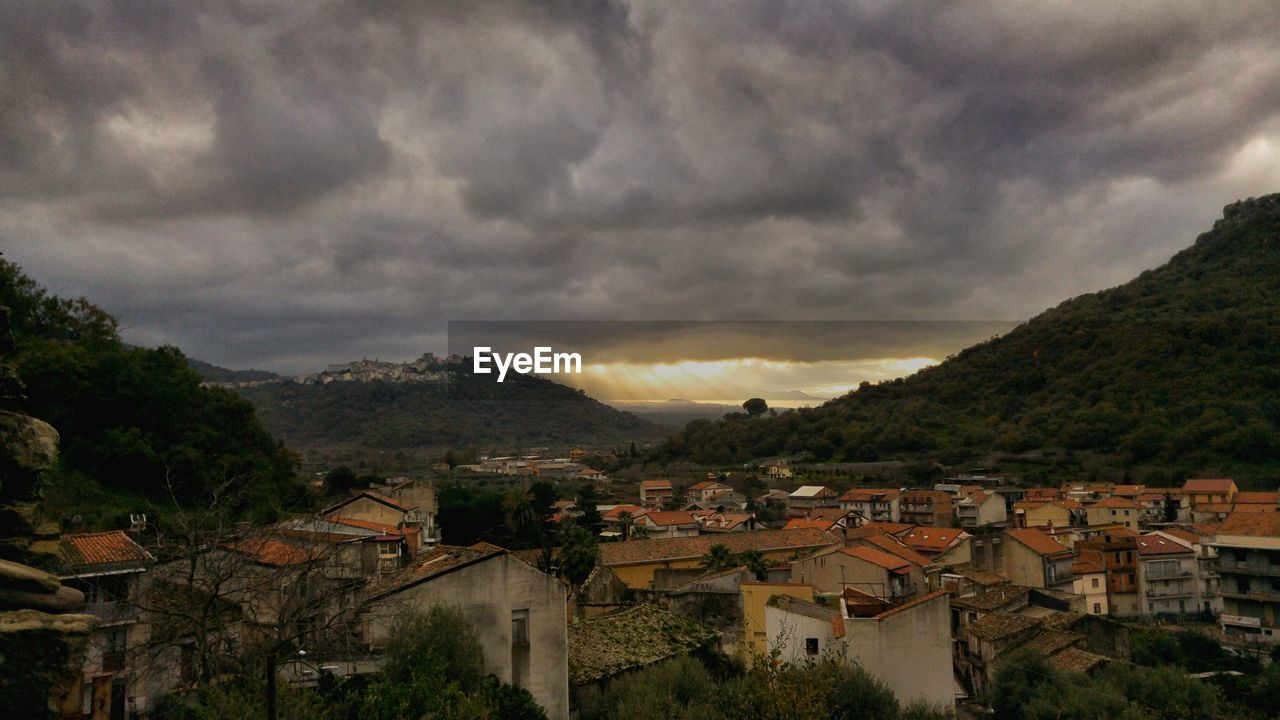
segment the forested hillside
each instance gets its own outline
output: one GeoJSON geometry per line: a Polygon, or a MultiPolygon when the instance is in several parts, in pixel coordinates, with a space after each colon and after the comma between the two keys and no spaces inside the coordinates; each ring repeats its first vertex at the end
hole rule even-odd
{"type": "Polygon", "coordinates": [[[215,492],[238,509],[267,515],[302,498],[303,488],[294,473],[294,457],[257,422],[252,405],[229,391],[202,387],[200,378],[177,348],[144,349],[124,344],[119,337],[115,318],[85,299],[69,300],[52,296],[14,264],[0,260],[0,304],[7,305],[17,348],[15,361],[30,415],[52,424],[61,435],[60,466],[53,475],[55,483],[88,504],[99,491],[120,498],[171,500],[205,502],[215,492]]]}
{"type": "Polygon", "coordinates": [[[727,462],[792,453],[820,460],[866,461],[896,457],[967,461],[989,452],[1020,453],[1047,449],[1107,454],[1120,466],[1153,468],[1178,474],[1215,470],[1269,485],[1275,481],[1280,450],[1280,194],[1228,205],[1223,219],[1165,265],[1116,288],[1077,297],[1043,313],[1005,335],[969,348],[939,364],[903,379],[868,385],[817,408],[752,419],[740,414],[718,422],[694,421],[659,450],[661,458],[727,462]]]}

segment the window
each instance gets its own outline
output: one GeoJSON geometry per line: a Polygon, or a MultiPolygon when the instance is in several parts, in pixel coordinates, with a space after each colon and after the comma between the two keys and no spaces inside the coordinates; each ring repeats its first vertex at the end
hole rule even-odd
{"type": "Polygon", "coordinates": [[[127,634],[125,629],[110,630],[106,635],[106,644],[103,654],[102,667],[103,671],[115,671],[122,670],[125,665],[125,658],[127,634]]]}
{"type": "Polygon", "coordinates": [[[806,638],[805,643],[805,651],[807,655],[814,656],[818,654],[819,650],[819,638],[806,638]]]}
{"type": "Polygon", "coordinates": [[[1100,603],[1094,603],[1093,606],[1093,613],[1096,614],[1101,614],[1101,608],[1100,603]]]}
{"type": "Polygon", "coordinates": [[[1091,584],[1093,588],[1098,588],[1099,586],[1099,579],[1095,577],[1091,579],[1091,584]]]}
{"type": "Polygon", "coordinates": [[[514,610],[512,613],[512,641],[513,645],[527,646],[529,644],[528,623],[528,616],[529,612],[526,608],[522,610],[514,610]]]}

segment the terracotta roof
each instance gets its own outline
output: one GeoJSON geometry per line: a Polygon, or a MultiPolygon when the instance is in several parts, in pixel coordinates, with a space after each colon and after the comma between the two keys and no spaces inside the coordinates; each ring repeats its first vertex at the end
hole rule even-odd
{"type": "Polygon", "coordinates": [[[1005,530],[1006,535],[1022,544],[1040,555],[1044,556],[1071,552],[1070,548],[1059,543],[1048,535],[1038,530],[1030,528],[1005,530]]]}
{"type": "Polygon", "coordinates": [[[247,555],[260,564],[275,566],[285,566],[294,565],[316,560],[322,556],[319,552],[300,547],[272,538],[255,537],[229,543],[226,547],[230,550],[247,555]]]}
{"type": "Polygon", "coordinates": [[[853,510],[847,510],[839,508],[811,508],[808,513],[808,518],[815,519],[841,520],[854,514],[853,510]]]}
{"type": "Polygon", "coordinates": [[[891,572],[905,573],[910,571],[914,564],[900,557],[872,547],[860,546],[842,549],[843,554],[871,563],[891,572]]]}
{"type": "Polygon", "coordinates": [[[1136,509],[1140,507],[1135,501],[1127,498],[1117,497],[1111,497],[1092,504],[1088,507],[1093,508],[1136,509]]]}
{"type": "Polygon", "coordinates": [[[1002,575],[982,568],[971,563],[964,563],[947,567],[946,573],[961,575],[982,586],[993,586],[1006,583],[1007,581],[1002,575]]]}
{"type": "Polygon", "coordinates": [[[923,567],[932,565],[933,561],[912,549],[893,537],[885,534],[871,535],[861,538],[862,542],[870,544],[884,551],[902,558],[923,567]]]}
{"type": "Polygon", "coordinates": [[[1084,673],[1101,664],[1111,662],[1110,658],[1083,650],[1075,647],[1068,647],[1046,659],[1050,666],[1059,671],[1071,673],[1084,673]]]}
{"type": "Polygon", "coordinates": [[[641,483],[641,487],[647,489],[668,489],[672,488],[671,482],[668,480],[652,479],[654,480],[643,480],[641,483]]]}
{"type": "Polygon", "coordinates": [[[1227,535],[1265,537],[1280,537],[1280,513],[1246,513],[1236,512],[1228,516],[1216,529],[1219,536],[1227,535]]]}
{"type": "Polygon", "coordinates": [[[1026,491],[1024,496],[1028,499],[1038,498],[1045,499],[1057,499],[1061,494],[1060,488],[1031,488],[1026,491]]]}
{"type": "Polygon", "coordinates": [[[860,526],[859,529],[875,530],[895,536],[900,537],[918,526],[908,523],[882,522],[868,522],[860,526]]]}
{"type": "Polygon", "coordinates": [[[1146,556],[1152,556],[1178,554],[1192,554],[1192,549],[1188,547],[1155,533],[1151,533],[1138,538],[1136,542],[1139,555],[1146,556]]]}
{"type": "Polygon", "coordinates": [[[689,487],[689,491],[699,491],[713,488],[718,486],[727,488],[729,486],[724,486],[723,484],[716,481],[701,481],[689,487]]]}
{"type": "Polygon", "coordinates": [[[925,554],[939,554],[949,549],[963,537],[968,535],[963,530],[956,528],[939,528],[919,526],[900,537],[903,542],[914,549],[925,554]]]}
{"type": "Polygon", "coordinates": [[[1264,513],[1274,513],[1278,511],[1277,507],[1272,505],[1259,503],[1236,503],[1233,507],[1233,512],[1264,513]]]}
{"type": "Polygon", "coordinates": [[[400,533],[400,529],[394,525],[346,517],[331,514],[323,516],[323,519],[339,524],[370,530],[386,534],[400,533]]]}
{"type": "Polygon", "coordinates": [[[1227,493],[1231,491],[1234,486],[1233,480],[1229,479],[1188,479],[1182,488],[1184,492],[1197,493],[1227,493]]]}
{"type": "Polygon", "coordinates": [[[1085,637],[1081,633],[1059,630],[1047,629],[1018,646],[1018,650],[1033,650],[1045,656],[1049,656],[1073,645],[1085,637]]]}
{"type": "Polygon", "coordinates": [[[876,615],[871,619],[883,619],[890,616],[895,615],[909,609],[925,604],[948,594],[948,590],[940,589],[895,605],[889,609],[876,615]]]}
{"type": "Polygon", "coordinates": [[[1274,506],[1280,503],[1280,492],[1241,491],[1235,494],[1234,501],[1237,505],[1244,504],[1266,504],[1274,506]]]}
{"type": "Polygon", "coordinates": [[[686,537],[645,539],[603,543],[599,546],[601,565],[623,565],[700,558],[708,552],[712,545],[723,544],[735,553],[750,550],[758,550],[763,552],[785,550],[805,551],[840,544],[842,540],[831,534],[817,529],[801,529],[797,530],[764,530],[723,533],[686,537]]]}
{"type": "Polygon", "coordinates": [[[1029,594],[1031,588],[1006,583],[991,587],[972,596],[952,598],[952,604],[958,607],[986,612],[994,612],[1015,602],[1019,602],[1029,594]]]}
{"type": "Polygon", "coordinates": [[[64,557],[69,565],[73,566],[103,565],[121,563],[143,563],[153,560],[152,556],[123,531],[110,531],[106,532],[61,536],[61,546],[64,557]]]}
{"type": "Polygon", "coordinates": [[[697,525],[697,520],[691,513],[683,511],[655,511],[644,514],[645,522],[660,526],[697,525]]]}
{"type": "Polygon", "coordinates": [[[783,529],[787,530],[809,528],[818,529],[828,531],[835,527],[839,522],[835,520],[811,518],[793,518],[786,523],[783,529]]]}
{"type": "Polygon", "coordinates": [[[868,502],[877,499],[878,495],[880,501],[891,501],[899,497],[900,491],[895,489],[882,489],[857,488],[846,491],[839,499],[843,502],[868,502]]]}
{"type": "Polygon", "coordinates": [[[1112,495],[1135,496],[1142,494],[1145,490],[1145,485],[1114,485],[1111,491],[1112,495]]]}
{"type": "Polygon", "coordinates": [[[1236,508],[1230,503],[1202,503],[1197,505],[1193,509],[1194,512],[1207,512],[1230,513],[1236,508]]]}
{"type": "Polygon", "coordinates": [[[622,512],[628,512],[633,518],[637,518],[649,512],[647,509],[637,505],[624,504],[615,506],[601,515],[605,519],[617,519],[622,512]]]}
{"type": "Polygon", "coordinates": [[[1202,542],[1204,536],[1195,531],[1182,528],[1168,527],[1170,528],[1162,528],[1161,532],[1165,533],[1194,544],[1202,542]]]}

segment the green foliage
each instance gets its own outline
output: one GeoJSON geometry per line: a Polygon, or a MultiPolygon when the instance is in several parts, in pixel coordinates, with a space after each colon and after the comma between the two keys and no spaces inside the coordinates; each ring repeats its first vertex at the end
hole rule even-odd
{"type": "Polygon", "coordinates": [[[821,460],[858,461],[969,456],[993,451],[1066,450],[1106,456],[1108,463],[1178,476],[1213,470],[1266,487],[1280,477],[1280,274],[1280,216],[1273,197],[1238,210],[1165,265],[1119,287],[1071,299],[1000,336],[964,350],[940,364],[903,379],[866,385],[818,408],[804,408],[757,419],[736,412],[717,422],[694,421],[655,452],[656,461],[692,460],[710,464],[740,463],[785,452],[821,460]]]}
{"type": "Polygon", "coordinates": [[[752,417],[758,417],[767,413],[769,409],[766,401],[761,398],[750,398],[742,404],[743,409],[752,417]]]}
{"type": "MultiPolygon", "coordinates": [[[[155,720],[224,720],[228,718],[251,718],[262,717],[266,704],[266,682],[260,675],[242,675],[229,682],[200,685],[188,692],[167,695],[154,713],[155,720]]],[[[280,681],[277,685],[277,704],[279,720],[337,720],[339,716],[335,716],[322,695],[312,690],[280,681]]]]}
{"type": "Polygon", "coordinates": [[[201,380],[177,348],[146,349],[127,346],[119,338],[115,319],[84,299],[66,300],[50,295],[14,265],[0,259],[0,303],[11,307],[11,322],[18,345],[15,363],[26,386],[28,413],[53,425],[61,435],[61,477],[81,476],[108,488],[168,501],[171,490],[180,501],[205,497],[213,488],[238,491],[240,510],[272,514],[274,509],[304,501],[303,487],[294,474],[294,457],[259,425],[251,405],[228,391],[201,386],[201,380]]]}
{"type": "Polygon", "coordinates": [[[356,474],[350,467],[341,466],[327,472],[324,477],[325,490],[331,495],[344,496],[351,490],[359,486],[359,480],[356,474]]]}
{"type": "Polygon", "coordinates": [[[578,519],[578,523],[589,530],[593,534],[598,534],[603,526],[603,520],[597,508],[600,499],[593,484],[583,484],[578,491],[575,504],[582,514],[578,519]]]}
{"type": "Polygon", "coordinates": [[[604,694],[584,700],[582,714],[583,720],[649,720],[653,718],[669,718],[673,720],[708,720],[719,716],[716,684],[701,662],[689,657],[680,657],[616,679],[604,694]]]}
{"type": "Polygon", "coordinates": [[[599,548],[595,537],[591,532],[575,523],[569,523],[562,534],[562,545],[557,556],[557,563],[559,567],[559,574],[572,584],[577,585],[585,581],[596,566],[599,558],[599,548]]]}

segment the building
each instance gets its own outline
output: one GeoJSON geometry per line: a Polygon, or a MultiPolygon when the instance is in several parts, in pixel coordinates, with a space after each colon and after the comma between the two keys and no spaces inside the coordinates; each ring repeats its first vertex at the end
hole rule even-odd
{"type": "Polygon", "coordinates": [[[1196,554],[1189,542],[1167,533],[1153,532],[1136,538],[1138,557],[1138,577],[1140,601],[1147,615],[1173,614],[1180,615],[1195,614],[1203,610],[1196,554]]]}
{"type": "Polygon", "coordinates": [[[710,503],[717,494],[724,492],[732,492],[733,489],[729,486],[716,481],[707,480],[695,484],[689,487],[686,493],[686,502],[710,503]]]}
{"type": "Polygon", "coordinates": [[[1192,512],[1203,510],[1209,505],[1220,506],[1233,504],[1238,488],[1232,479],[1188,479],[1181,490],[1188,501],[1192,512]]]}
{"type": "Polygon", "coordinates": [[[569,717],[566,608],[565,586],[559,579],[540,571],[499,548],[482,544],[468,547],[438,546],[400,572],[381,579],[368,589],[366,604],[360,615],[360,635],[372,651],[384,648],[399,616],[403,611],[439,605],[455,606],[467,618],[482,647],[486,669],[501,680],[527,689],[550,718],[565,720],[569,717]]]}
{"type": "Polygon", "coordinates": [[[1164,535],[1181,539],[1191,546],[1196,555],[1198,584],[1203,610],[1212,614],[1220,614],[1223,610],[1223,601],[1221,596],[1219,566],[1217,549],[1213,544],[1215,538],[1213,534],[1186,528],[1168,527],[1158,531],[1164,535]]]}
{"type": "Polygon", "coordinates": [[[853,512],[866,521],[875,522],[897,522],[901,521],[900,491],[893,489],[852,489],[845,492],[839,499],[839,508],[853,512]]]}
{"type": "Polygon", "coordinates": [[[1092,561],[1078,560],[1073,563],[1072,569],[1073,575],[1073,593],[1084,598],[1085,611],[1093,615],[1105,616],[1110,614],[1105,570],[1101,565],[1092,561]]]}
{"type": "Polygon", "coordinates": [[[851,587],[871,596],[891,600],[900,600],[925,592],[926,582],[923,567],[900,556],[870,545],[859,545],[854,547],[834,548],[790,563],[791,582],[811,584],[818,594],[841,595],[847,587],[851,587]]]}
{"type": "Polygon", "coordinates": [[[1106,579],[1109,614],[1113,617],[1136,617],[1144,614],[1137,580],[1137,534],[1125,528],[1117,527],[1076,541],[1075,548],[1081,561],[1091,563],[1102,568],[1106,579]]]}
{"type": "Polygon", "coordinates": [[[1221,624],[1228,637],[1251,642],[1280,643],[1280,513],[1241,512],[1232,514],[1218,527],[1213,545],[1218,551],[1221,595],[1224,604],[1221,624]]]}
{"type": "Polygon", "coordinates": [[[1007,507],[1004,498],[996,493],[978,489],[962,497],[954,504],[956,515],[962,527],[970,529],[1008,523],[1007,507]]]}
{"type": "Polygon", "coordinates": [[[635,519],[635,527],[643,529],[647,537],[654,538],[697,536],[702,526],[697,517],[687,511],[650,511],[635,519]]]}
{"type": "Polygon", "coordinates": [[[818,486],[806,485],[799,488],[789,494],[787,502],[788,516],[793,517],[807,517],[810,511],[817,508],[834,508],[839,506],[839,495],[833,490],[824,486],[818,486]]]}
{"type": "Polygon", "coordinates": [[[59,549],[65,563],[60,573],[63,584],[83,592],[85,599],[84,613],[96,616],[102,620],[92,633],[82,666],[82,674],[76,681],[80,688],[78,709],[86,715],[114,720],[150,711],[160,692],[152,685],[145,651],[150,639],[150,629],[138,607],[145,574],[155,559],[122,530],[98,533],[62,536],[59,549]]]}
{"type": "Polygon", "coordinates": [[[600,564],[607,566],[631,589],[653,589],[654,573],[660,569],[689,569],[702,567],[702,559],[714,545],[723,545],[735,554],[749,550],[759,551],[766,560],[772,563],[785,563],[823,549],[843,545],[841,538],[821,530],[800,529],[796,530],[762,530],[711,534],[698,536],[632,540],[624,542],[601,543],[600,548],[600,564]]]}
{"type": "Polygon", "coordinates": [[[773,597],[782,596],[794,598],[812,603],[814,599],[814,589],[812,585],[787,582],[741,582],[739,587],[742,603],[744,637],[741,646],[741,651],[745,659],[766,657],[770,650],[771,644],[784,640],[776,634],[770,635],[768,626],[767,605],[773,597]]]}
{"type": "Polygon", "coordinates": [[[948,493],[935,490],[904,490],[900,496],[900,522],[929,527],[950,527],[954,516],[952,498],[948,493]]]}
{"type": "Polygon", "coordinates": [[[674,500],[674,488],[669,480],[660,479],[642,480],[640,487],[640,504],[647,508],[661,510],[674,500]]]}
{"type": "Polygon", "coordinates": [[[1280,492],[1266,492],[1242,491],[1235,494],[1233,506],[1233,511],[1240,512],[1275,512],[1280,511],[1280,492]]]}
{"type": "Polygon", "coordinates": [[[1073,592],[1073,568],[1074,556],[1071,549],[1061,544],[1040,530],[1032,528],[1007,529],[1004,535],[1009,539],[1003,550],[1004,575],[1014,584],[1030,587],[1073,592]]]}
{"type": "Polygon", "coordinates": [[[771,650],[776,650],[783,661],[802,662],[829,654],[846,662],[856,663],[885,684],[903,705],[920,702],[952,710],[955,698],[955,682],[953,678],[948,597],[946,591],[938,591],[903,602],[889,603],[881,599],[862,596],[850,589],[841,599],[838,607],[819,605],[809,600],[783,595],[775,595],[765,604],[765,624],[771,650]]]}
{"type": "Polygon", "coordinates": [[[1141,507],[1135,500],[1113,496],[1085,506],[1086,521],[1088,525],[1122,524],[1129,529],[1138,532],[1141,513],[1141,507]]]}
{"type": "Polygon", "coordinates": [[[906,546],[928,558],[937,565],[944,566],[971,562],[972,557],[970,540],[972,536],[960,528],[916,526],[902,535],[896,535],[906,546]]]}
{"type": "Polygon", "coordinates": [[[775,480],[788,479],[792,478],[794,474],[792,470],[788,467],[786,463],[780,463],[771,465],[767,467],[767,473],[770,478],[775,480]]]}
{"type": "Polygon", "coordinates": [[[1189,505],[1181,490],[1173,489],[1149,488],[1148,491],[1135,498],[1140,507],[1140,522],[1147,526],[1171,523],[1190,523],[1191,517],[1189,505]]]}
{"type": "MultiPolygon", "coordinates": [[[[365,490],[357,493],[346,499],[323,510],[321,514],[324,518],[341,522],[350,521],[373,523],[382,528],[388,528],[409,538],[414,552],[422,546],[424,537],[436,537],[434,506],[424,510],[371,490],[365,490]]],[[[435,496],[433,488],[429,496],[433,504],[435,496]]]]}
{"type": "Polygon", "coordinates": [[[1081,512],[1081,504],[1074,500],[1024,500],[1014,504],[1015,527],[1048,528],[1068,527],[1076,523],[1077,514],[1081,512]]]}

